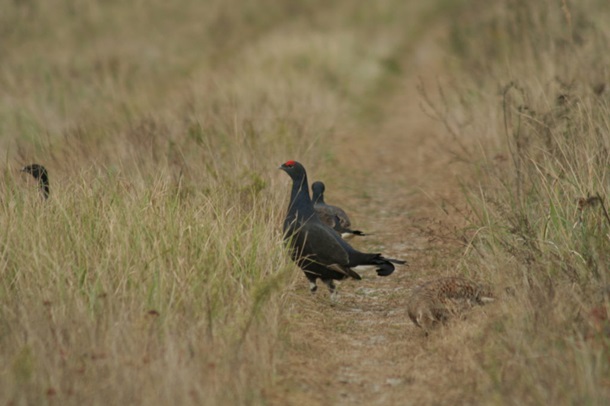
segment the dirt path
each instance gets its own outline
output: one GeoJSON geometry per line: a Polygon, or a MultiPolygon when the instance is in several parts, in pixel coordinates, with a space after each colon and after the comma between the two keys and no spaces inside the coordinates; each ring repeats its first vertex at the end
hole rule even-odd
{"type": "Polygon", "coordinates": [[[459,202],[460,194],[451,155],[442,145],[448,141],[439,124],[422,113],[417,87],[421,80],[433,86],[442,68],[437,44],[438,36],[428,32],[405,56],[404,72],[393,95],[382,104],[382,121],[377,128],[349,129],[338,139],[334,149],[345,176],[352,179],[343,185],[327,185],[327,202],[337,203],[349,209],[356,227],[375,234],[365,239],[352,240],[353,245],[370,250],[382,250],[386,255],[407,259],[411,266],[401,267],[390,277],[378,278],[373,271],[364,271],[362,281],[343,282],[339,287],[339,302],[331,307],[326,290],[320,290],[316,297],[309,296],[305,279],[293,294],[289,333],[290,345],[277,375],[282,392],[274,395],[273,404],[318,405],[377,405],[469,402],[464,388],[474,383],[462,376],[471,366],[456,363],[460,353],[459,343],[468,332],[464,329],[427,338],[408,319],[406,311],[407,290],[420,280],[454,273],[460,250],[459,245],[444,236],[446,228],[459,221],[451,216],[453,208],[443,208],[443,201],[459,202]]]}

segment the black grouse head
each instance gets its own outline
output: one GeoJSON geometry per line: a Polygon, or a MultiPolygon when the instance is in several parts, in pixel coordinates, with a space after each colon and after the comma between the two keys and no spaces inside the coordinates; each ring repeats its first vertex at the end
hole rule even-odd
{"type": "Polygon", "coordinates": [[[304,167],[297,161],[289,160],[278,168],[284,171],[294,180],[298,180],[302,179],[306,172],[304,167]]]}
{"type": "Polygon", "coordinates": [[[27,173],[31,174],[35,179],[39,180],[43,178],[48,176],[46,168],[44,166],[37,164],[32,164],[22,168],[21,171],[27,173]]]}
{"type": "Polygon", "coordinates": [[[314,202],[319,201],[319,202],[323,202],[323,194],[325,190],[325,186],[323,182],[319,181],[315,181],[312,185],[313,198],[314,202]]]}

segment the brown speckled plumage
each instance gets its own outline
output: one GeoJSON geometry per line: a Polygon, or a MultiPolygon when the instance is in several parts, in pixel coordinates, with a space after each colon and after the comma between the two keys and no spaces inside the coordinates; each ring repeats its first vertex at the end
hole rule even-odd
{"type": "Polygon", "coordinates": [[[494,300],[494,295],[488,286],[460,277],[445,277],[428,281],[412,288],[408,302],[408,314],[413,323],[422,328],[427,333],[429,329],[434,323],[446,321],[450,317],[470,308],[475,305],[481,305],[494,300]]]}

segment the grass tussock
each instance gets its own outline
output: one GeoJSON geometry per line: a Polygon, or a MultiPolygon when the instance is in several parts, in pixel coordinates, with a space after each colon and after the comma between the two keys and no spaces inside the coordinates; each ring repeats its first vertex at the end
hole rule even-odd
{"type": "Polygon", "coordinates": [[[297,276],[282,247],[280,229],[287,196],[287,181],[275,168],[287,159],[299,159],[313,166],[333,156],[325,147],[324,137],[331,136],[335,125],[388,75],[393,74],[392,53],[401,46],[401,2],[385,1],[353,7],[352,2],[234,1],[64,2],[66,1],[14,1],[4,7],[1,18],[3,64],[0,70],[0,127],[4,164],[0,195],[0,403],[6,404],[183,404],[262,404],[265,388],[272,381],[278,344],[282,338],[280,317],[285,306],[282,290],[297,276]],[[34,162],[44,164],[50,173],[51,198],[43,203],[30,176],[18,173],[19,166],[34,162]]]}
{"type": "Polygon", "coordinates": [[[492,282],[503,296],[477,340],[480,347],[471,354],[480,366],[478,393],[497,403],[531,404],[607,404],[610,397],[610,329],[609,310],[610,220],[608,216],[610,124],[610,79],[608,47],[610,32],[605,22],[610,16],[606,5],[597,1],[567,2],[506,0],[487,3],[480,13],[463,12],[465,24],[455,24],[451,35],[454,66],[460,74],[460,86],[443,90],[444,102],[454,108],[440,115],[460,147],[454,147],[456,156],[474,164],[475,175],[466,192],[471,211],[470,227],[466,234],[467,246],[462,265],[470,272],[492,282]],[[479,156],[480,160],[472,162],[472,156],[479,156]]]}

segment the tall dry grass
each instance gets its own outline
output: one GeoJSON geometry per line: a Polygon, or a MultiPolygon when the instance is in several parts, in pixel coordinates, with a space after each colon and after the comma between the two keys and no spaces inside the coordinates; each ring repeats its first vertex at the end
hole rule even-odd
{"type": "Polygon", "coordinates": [[[466,9],[454,25],[450,36],[454,66],[460,81],[444,100],[452,107],[444,118],[460,148],[453,148],[457,155],[470,163],[474,175],[467,181],[466,194],[471,208],[470,227],[464,234],[467,244],[462,265],[466,272],[488,280],[497,286],[502,299],[476,338],[476,345],[467,349],[477,366],[476,398],[500,404],[607,404],[610,400],[610,332],[609,309],[610,220],[608,216],[610,124],[610,57],[608,51],[610,10],[605,2],[593,1],[574,2],[502,0],[486,4],[476,13],[466,9]]]}
{"type": "Polygon", "coordinates": [[[372,3],[301,1],[146,1],[7,1],[0,16],[2,65],[0,69],[0,126],[3,163],[0,201],[0,404],[264,404],[265,389],[273,379],[275,361],[282,338],[283,290],[299,277],[282,248],[280,226],[287,198],[287,180],[275,168],[287,159],[301,159],[311,169],[333,155],[324,142],[338,122],[354,111],[359,98],[374,90],[387,75],[393,74],[392,57],[405,39],[401,22],[402,2],[390,0],[372,3]],[[50,172],[51,198],[44,203],[37,194],[35,182],[17,171],[21,165],[34,162],[44,164],[50,172]]]}

